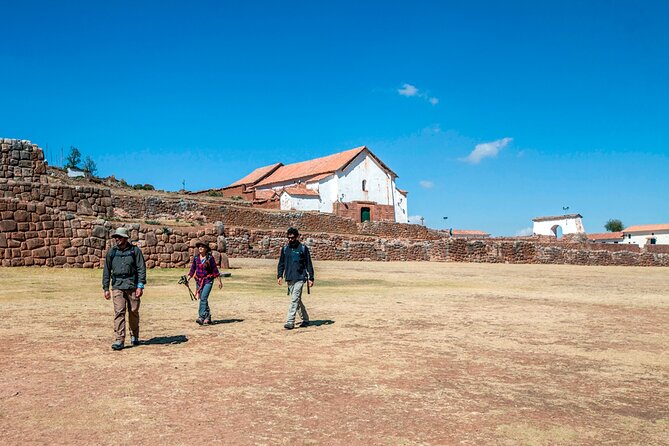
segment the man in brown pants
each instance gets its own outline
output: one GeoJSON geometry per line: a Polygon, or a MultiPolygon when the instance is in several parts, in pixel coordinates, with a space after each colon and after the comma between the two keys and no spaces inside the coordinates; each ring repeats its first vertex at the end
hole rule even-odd
{"type": "Polygon", "coordinates": [[[114,321],[115,341],[112,345],[112,350],[120,350],[124,348],[125,336],[125,319],[126,307],[128,308],[131,339],[131,346],[139,345],[139,313],[140,301],[146,281],[146,270],[144,258],[141,250],[129,242],[129,235],[126,228],[118,228],[112,236],[115,245],[110,248],[106,254],[102,282],[105,299],[113,298],[115,316],[114,321]],[[112,291],[110,293],[110,279],[112,291]]]}

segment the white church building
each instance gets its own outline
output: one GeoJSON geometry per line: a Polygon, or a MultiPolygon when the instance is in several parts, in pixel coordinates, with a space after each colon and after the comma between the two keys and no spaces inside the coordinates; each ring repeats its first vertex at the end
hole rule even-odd
{"type": "Polygon", "coordinates": [[[358,222],[371,221],[389,221],[408,223],[407,192],[396,187],[397,175],[384,163],[366,147],[362,146],[353,149],[323,157],[287,165],[280,163],[258,168],[243,178],[221,189],[226,197],[240,197],[252,202],[253,206],[286,210],[318,211],[351,218],[358,222]]]}

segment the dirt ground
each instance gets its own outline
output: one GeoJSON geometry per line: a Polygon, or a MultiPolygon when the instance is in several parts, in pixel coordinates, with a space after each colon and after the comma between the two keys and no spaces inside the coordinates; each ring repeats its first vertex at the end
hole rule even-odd
{"type": "Polygon", "coordinates": [[[274,260],[232,259],[232,276],[210,297],[215,324],[204,328],[193,323],[198,313],[185,288],[176,282],[184,270],[151,270],[141,309],[141,345],[113,353],[112,305],[101,297],[101,270],[0,268],[0,442],[4,445],[47,444],[87,445],[120,444],[164,445],[199,444],[257,445],[668,445],[669,437],[669,268],[652,268],[430,263],[316,262],[317,286],[304,298],[315,326],[287,331],[282,328],[288,304],[285,288],[276,285],[274,260]]]}

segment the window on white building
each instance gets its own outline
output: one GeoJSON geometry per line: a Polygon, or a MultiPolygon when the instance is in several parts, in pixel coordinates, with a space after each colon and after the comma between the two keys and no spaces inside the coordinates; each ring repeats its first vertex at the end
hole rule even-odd
{"type": "Polygon", "coordinates": [[[362,180],[362,190],[364,191],[368,190],[366,188],[366,180],[362,180]]]}

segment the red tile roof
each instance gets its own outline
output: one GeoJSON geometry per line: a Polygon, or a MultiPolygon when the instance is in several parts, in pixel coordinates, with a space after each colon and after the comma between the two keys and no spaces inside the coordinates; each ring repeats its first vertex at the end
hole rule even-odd
{"type": "Polygon", "coordinates": [[[587,238],[594,241],[601,240],[613,240],[622,239],[623,237],[623,232],[608,232],[604,233],[595,233],[587,234],[587,238]]]}
{"type": "Polygon", "coordinates": [[[263,179],[268,175],[274,172],[275,170],[284,165],[281,163],[276,163],[271,165],[262,167],[256,169],[248,175],[224,188],[224,189],[241,185],[252,185],[258,182],[263,179]]]}
{"type": "Polygon", "coordinates": [[[310,183],[314,183],[319,181],[332,175],[334,174],[331,172],[328,173],[321,174],[310,178],[305,182],[310,183]]]}
{"type": "Polygon", "coordinates": [[[255,193],[255,199],[258,200],[267,200],[271,199],[276,195],[276,191],[272,189],[267,189],[269,190],[256,190],[255,193]]]}
{"type": "Polygon", "coordinates": [[[291,195],[312,196],[319,196],[318,192],[314,190],[306,188],[306,186],[302,185],[294,186],[283,188],[281,193],[285,192],[291,195]]]}
{"type": "Polygon", "coordinates": [[[296,182],[299,180],[307,182],[316,181],[345,168],[361,153],[365,151],[386,170],[395,177],[398,176],[379,159],[365,146],[361,146],[356,148],[319,158],[286,165],[279,163],[263,168],[257,169],[242,179],[226,187],[230,187],[241,184],[253,184],[257,187],[264,187],[282,183],[296,182]],[[263,178],[258,179],[264,173],[263,178]]]}
{"type": "Polygon", "coordinates": [[[632,226],[624,229],[623,232],[627,233],[634,232],[647,232],[664,231],[669,230],[669,224],[651,224],[649,225],[642,225],[632,226]]]}
{"type": "Polygon", "coordinates": [[[257,186],[265,186],[278,183],[295,181],[301,179],[306,180],[318,175],[334,172],[350,163],[359,153],[366,149],[366,147],[359,147],[350,150],[319,158],[287,165],[282,166],[274,172],[268,177],[259,182],[257,186]]]}

